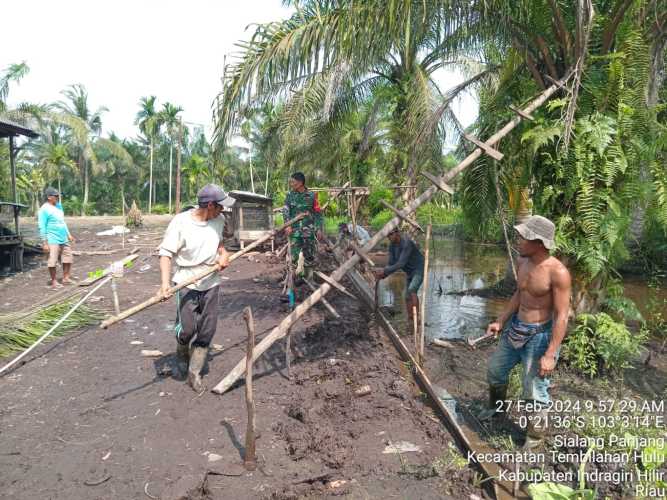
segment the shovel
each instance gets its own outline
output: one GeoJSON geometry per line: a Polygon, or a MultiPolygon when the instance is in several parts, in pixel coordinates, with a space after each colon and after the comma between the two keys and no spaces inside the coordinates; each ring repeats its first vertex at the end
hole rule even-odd
{"type": "Polygon", "coordinates": [[[478,343],[479,343],[488,339],[493,338],[497,335],[494,331],[484,335],[480,337],[473,339],[469,337],[466,339],[467,341],[468,346],[474,349],[478,343]]]}

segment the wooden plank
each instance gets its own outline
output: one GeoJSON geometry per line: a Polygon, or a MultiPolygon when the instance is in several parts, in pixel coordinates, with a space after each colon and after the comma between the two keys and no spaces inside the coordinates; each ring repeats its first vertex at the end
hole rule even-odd
{"type": "MultiPolygon", "coordinates": [[[[112,267],[111,265],[104,269],[101,275],[90,277],[78,283],[78,286],[88,286],[93,283],[109,275],[112,271],[112,267]]],[[[128,262],[132,262],[138,258],[139,254],[133,254],[128,256],[127,256],[121,260],[123,266],[125,266],[128,262]]]]}
{"type": "Polygon", "coordinates": [[[474,144],[479,148],[486,154],[499,162],[503,159],[504,155],[495,149],[491,146],[481,141],[475,137],[468,134],[464,134],[464,138],[474,144]]]}
{"type": "Polygon", "coordinates": [[[318,271],[314,271],[320,278],[336,288],[337,289],[351,298],[356,300],[357,298],[347,290],[344,286],[323,273],[318,271]]]}
{"type": "Polygon", "coordinates": [[[454,189],[450,186],[442,181],[441,179],[433,175],[426,171],[422,171],[421,174],[423,176],[435,185],[437,188],[446,193],[452,195],[454,194],[454,189]]]}
{"type": "Polygon", "coordinates": [[[515,113],[521,117],[525,119],[530,121],[534,121],[535,119],[533,116],[523,112],[522,110],[517,108],[512,105],[509,105],[508,108],[515,113]]]}
{"type": "Polygon", "coordinates": [[[423,228],[415,221],[404,215],[397,209],[390,204],[386,200],[382,199],[380,201],[383,206],[391,211],[396,215],[416,229],[423,233],[425,232],[423,228]]]}

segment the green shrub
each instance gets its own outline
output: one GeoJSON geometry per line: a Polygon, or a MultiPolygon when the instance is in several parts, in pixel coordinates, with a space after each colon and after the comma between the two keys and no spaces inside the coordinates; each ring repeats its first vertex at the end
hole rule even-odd
{"type": "Polygon", "coordinates": [[[153,204],[151,208],[151,213],[157,215],[164,215],[169,213],[169,210],[168,205],[162,204],[153,204]]]}
{"type": "Polygon", "coordinates": [[[427,204],[418,208],[417,213],[417,220],[421,225],[426,226],[431,221],[434,226],[441,226],[458,224],[462,223],[462,211],[460,208],[456,207],[451,208],[443,207],[433,204],[427,204]]]}
{"type": "Polygon", "coordinates": [[[386,210],[381,203],[381,200],[385,200],[387,202],[391,204],[393,200],[393,195],[392,190],[384,188],[379,188],[375,189],[372,189],[367,201],[366,205],[368,208],[370,216],[373,217],[382,212],[386,210]]]}
{"type": "Polygon", "coordinates": [[[572,366],[583,374],[592,378],[599,375],[601,371],[612,372],[617,372],[630,366],[631,360],[638,355],[641,345],[646,339],[646,333],[631,333],[624,324],[616,321],[609,315],[603,312],[596,314],[583,314],[578,317],[575,329],[567,336],[563,345],[563,357],[572,366]]]}
{"type": "Polygon", "coordinates": [[[372,229],[377,230],[381,229],[385,224],[394,217],[394,213],[387,209],[385,209],[376,214],[371,220],[370,226],[371,224],[372,229]]]}

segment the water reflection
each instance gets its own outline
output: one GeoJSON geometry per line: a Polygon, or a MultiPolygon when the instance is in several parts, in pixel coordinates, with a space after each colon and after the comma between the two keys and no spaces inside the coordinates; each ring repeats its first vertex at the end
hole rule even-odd
{"type": "MultiPolygon", "coordinates": [[[[504,299],[490,299],[474,296],[448,295],[447,292],[457,292],[473,288],[478,289],[492,285],[503,276],[506,263],[502,247],[471,244],[456,240],[436,239],[433,243],[431,249],[426,315],[427,326],[426,335],[427,339],[435,338],[452,339],[480,335],[490,320],[498,315],[506,303],[504,299]]],[[[404,303],[405,274],[397,273],[380,283],[379,298],[381,305],[391,307],[405,320],[404,303]]]]}

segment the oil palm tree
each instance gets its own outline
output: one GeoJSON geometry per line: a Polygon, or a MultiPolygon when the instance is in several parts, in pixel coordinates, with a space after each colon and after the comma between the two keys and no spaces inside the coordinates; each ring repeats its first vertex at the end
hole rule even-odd
{"type": "Polygon", "coordinates": [[[179,106],[175,106],[167,101],[160,112],[161,117],[161,121],[166,128],[168,140],[169,140],[169,178],[168,199],[169,213],[171,213],[172,207],[172,184],[173,156],[173,147],[177,132],[179,123],[179,119],[178,115],[183,111],[183,108],[179,106]]]}
{"type": "Polygon", "coordinates": [[[94,151],[92,146],[95,139],[99,137],[102,129],[102,114],[109,110],[105,107],[99,107],[94,111],[90,108],[88,100],[88,93],[83,85],[76,84],[71,86],[62,92],[66,99],[57,103],[54,108],[60,113],[51,113],[50,117],[56,122],[66,125],[70,132],[69,138],[75,151],[76,161],[80,175],[83,194],[83,199],[81,215],[85,215],[86,209],[88,204],[90,187],[90,169],[95,162],[94,151]]]}
{"type": "Polygon", "coordinates": [[[283,130],[298,130],[338,120],[382,87],[391,113],[390,140],[394,178],[414,184],[419,169],[430,162],[440,164],[445,133],[458,125],[449,105],[460,93],[489,79],[494,69],[481,64],[464,65],[461,55],[475,57],[481,46],[472,34],[481,20],[477,2],[461,2],[453,0],[368,0],[362,3],[350,0],[286,2],[296,7],[296,13],[284,21],[259,25],[250,40],[239,44],[242,50],[239,61],[225,69],[223,90],[217,101],[216,114],[215,143],[220,150],[240,125],[246,109],[269,101],[278,102],[287,100],[284,110],[285,124],[283,130]],[[437,85],[433,73],[449,64],[474,69],[460,86],[445,93],[437,85]]]}
{"type": "Polygon", "coordinates": [[[161,115],[156,109],[156,97],[154,96],[140,98],[140,110],[136,116],[135,123],[148,140],[149,144],[149,188],[148,213],[151,213],[153,197],[153,161],[155,140],[159,133],[162,122],[161,115]]]}

